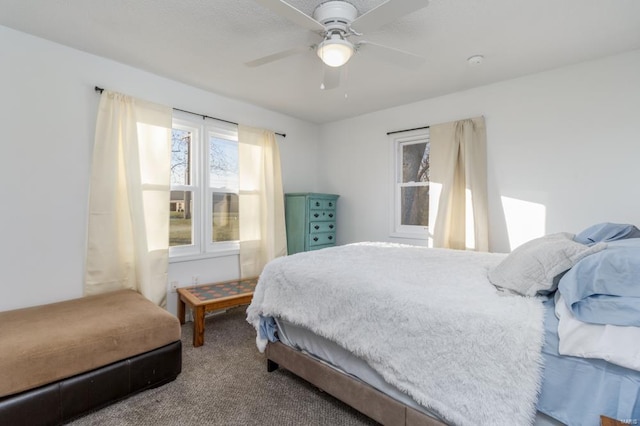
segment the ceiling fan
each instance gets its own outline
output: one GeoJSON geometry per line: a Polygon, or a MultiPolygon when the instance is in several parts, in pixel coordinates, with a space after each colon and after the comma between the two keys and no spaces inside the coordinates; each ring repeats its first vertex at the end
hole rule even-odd
{"type": "Polygon", "coordinates": [[[293,22],[316,33],[322,37],[319,42],[311,45],[296,47],[265,56],[246,63],[248,67],[256,67],[313,49],[325,65],[324,80],[320,89],[331,89],[337,87],[340,81],[340,68],[357,52],[362,50],[373,51],[382,58],[402,65],[415,66],[424,61],[423,57],[415,54],[364,40],[350,41],[351,37],[361,37],[364,33],[375,29],[402,16],[427,6],[430,0],[387,0],[376,7],[359,16],[357,8],[345,0],[333,0],[322,3],[314,10],[312,18],[283,0],[254,0],[257,2],[293,22]]]}

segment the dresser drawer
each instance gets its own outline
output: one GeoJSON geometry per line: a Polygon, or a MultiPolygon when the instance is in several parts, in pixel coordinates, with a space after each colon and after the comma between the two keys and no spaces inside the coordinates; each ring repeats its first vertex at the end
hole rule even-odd
{"type": "Polygon", "coordinates": [[[336,202],[335,200],[317,199],[313,198],[309,199],[309,208],[312,210],[316,209],[331,210],[335,210],[336,202]]]}
{"type": "Polygon", "coordinates": [[[304,251],[316,250],[336,245],[337,225],[336,211],[338,195],[321,193],[287,193],[285,197],[285,213],[287,240],[287,251],[289,255],[304,251]]]}
{"type": "Polygon", "coordinates": [[[336,227],[335,222],[331,221],[332,222],[311,222],[309,232],[311,233],[315,233],[334,232],[336,227]]]}
{"type": "Polygon", "coordinates": [[[310,213],[310,220],[313,221],[333,221],[335,217],[335,210],[312,210],[310,213]]]}
{"type": "Polygon", "coordinates": [[[322,233],[320,234],[313,234],[309,235],[309,246],[325,245],[330,244],[335,244],[335,233],[322,233]]]}

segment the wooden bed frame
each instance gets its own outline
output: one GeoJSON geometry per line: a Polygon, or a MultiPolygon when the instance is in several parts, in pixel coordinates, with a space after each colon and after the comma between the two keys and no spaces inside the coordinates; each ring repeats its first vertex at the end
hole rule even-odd
{"type": "Polygon", "coordinates": [[[267,371],[272,372],[280,366],[293,373],[383,425],[388,426],[447,426],[440,421],[416,410],[388,396],[364,382],[354,377],[343,373],[327,365],[304,353],[291,348],[280,342],[268,344],[266,351],[267,359],[267,371]]]}

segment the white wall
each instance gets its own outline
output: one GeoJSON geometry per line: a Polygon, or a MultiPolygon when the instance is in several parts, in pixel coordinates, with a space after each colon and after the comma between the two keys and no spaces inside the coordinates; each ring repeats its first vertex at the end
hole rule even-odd
{"type": "MultiPolygon", "coordinates": [[[[213,94],[0,26],[0,103],[2,158],[0,170],[0,234],[2,238],[0,296],[0,311],[81,296],[82,290],[88,184],[98,97],[93,90],[94,84],[151,101],[288,133],[280,142],[285,191],[320,191],[341,194],[338,204],[338,243],[370,240],[413,242],[389,238],[390,163],[388,131],[484,115],[487,121],[491,241],[493,251],[505,251],[542,233],[579,230],[598,221],[611,221],[640,224],[640,199],[636,186],[640,179],[640,119],[640,51],[560,69],[382,111],[347,120],[318,126],[235,100],[213,94]],[[525,213],[517,212],[512,205],[525,205],[525,213]],[[504,211],[502,196],[512,199],[504,211]],[[316,157],[316,163],[300,160],[316,157]]],[[[195,275],[203,282],[237,277],[237,258],[223,257],[205,261],[170,264],[170,280],[187,286],[195,275]]],[[[175,313],[175,295],[169,295],[168,306],[175,313]]]]}
{"type": "MultiPolygon", "coordinates": [[[[316,188],[316,172],[313,165],[299,158],[314,158],[318,143],[318,126],[242,102],[219,96],[111,61],[81,52],[0,26],[0,137],[2,166],[0,170],[0,230],[2,249],[0,257],[0,311],[82,296],[87,201],[94,130],[99,97],[92,88],[96,85],[162,104],[286,133],[286,139],[279,138],[285,191],[310,191],[316,188]]],[[[195,274],[201,281],[236,278],[238,273],[237,256],[170,265],[169,279],[187,286],[195,274]]],[[[176,302],[174,294],[169,297],[168,306],[174,313],[176,302]]]]}
{"type": "Polygon", "coordinates": [[[490,239],[491,251],[508,251],[526,240],[551,232],[577,232],[594,223],[605,221],[640,224],[640,69],[640,50],[600,60],[563,68],[377,112],[323,126],[320,163],[326,165],[319,184],[321,190],[341,195],[338,204],[338,243],[374,240],[419,243],[389,237],[391,184],[390,142],[385,132],[484,115],[487,124],[490,239]]]}

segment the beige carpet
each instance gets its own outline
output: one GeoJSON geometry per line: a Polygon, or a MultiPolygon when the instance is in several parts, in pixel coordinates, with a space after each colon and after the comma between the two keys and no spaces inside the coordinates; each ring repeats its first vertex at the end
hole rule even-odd
{"type": "Polygon", "coordinates": [[[243,307],[207,319],[205,329],[205,345],[198,348],[192,347],[192,323],[188,323],[182,327],[183,357],[183,370],[176,380],[159,388],[144,392],[81,418],[70,424],[77,426],[99,425],[103,426],[116,425],[120,426],[202,425],[376,425],[373,421],[286,371],[281,369],[271,373],[267,373],[264,355],[258,352],[255,345],[255,331],[245,320],[243,307]]]}

